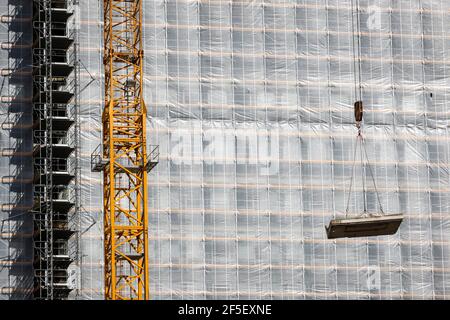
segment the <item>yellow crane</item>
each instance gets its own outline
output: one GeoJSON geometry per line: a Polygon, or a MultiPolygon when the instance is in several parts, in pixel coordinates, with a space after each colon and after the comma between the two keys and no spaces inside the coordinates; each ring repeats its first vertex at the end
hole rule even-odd
{"type": "Polygon", "coordinates": [[[102,128],[103,132],[102,151],[96,150],[91,157],[92,171],[103,171],[104,271],[104,280],[105,300],[145,300],[149,298],[148,250],[147,173],[157,164],[158,148],[153,148],[151,153],[147,155],[146,134],[146,108],[143,98],[143,56],[142,33],[142,0],[103,0],[104,18],[104,43],[105,101],[102,117],[102,128]]]}

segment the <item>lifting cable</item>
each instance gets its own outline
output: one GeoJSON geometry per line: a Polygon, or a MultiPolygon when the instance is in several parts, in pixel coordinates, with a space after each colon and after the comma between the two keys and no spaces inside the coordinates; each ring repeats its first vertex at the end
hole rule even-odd
{"type": "Polygon", "coordinates": [[[350,199],[355,173],[355,169],[358,145],[360,149],[361,173],[363,196],[363,209],[364,207],[363,215],[368,214],[367,209],[366,196],[364,156],[366,159],[366,166],[368,167],[370,175],[371,176],[381,213],[384,214],[379,194],[377,189],[373,172],[368,156],[364,139],[362,135],[361,125],[363,114],[361,66],[361,54],[360,31],[360,11],[359,0],[352,0],[351,3],[352,25],[352,29],[354,72],[354,93],[356,100],[354,107],[354,114],[358,131],[354,148],[352,169],[349,192],[346,207],[346,218],[349,210],[350,199]],[[355,19],[354,17],[356,11],[356,27],[355,24],[355,19]],[[355,33],[357,36],[357,42],[355,42],[355,33]]]}
{"type": "Polygon", "coordinates": [[[364,169],[364,157],[366,160],[366,166],[368,169],[374,188],[381,214],[384,214],[384,211],[381,202],[379,193],[376,185],[375,178],[373,172],[372,167],[369,160],[367,151],[365,141],[362,135],[361,128],[358,128],[358,136],[357,134],[353,155],[352,171],[351,176],[349,191],[346,208],[346,218],[349,211],[350,200],[353,184],[355,173],[355,168],[357,156],[357,151],[359,146],[360,151],[361,173],[362,184],[363,194],[363,205],[364,209],[363,214],[367,214],[366,191],[364,169]]]}
{"type": "Polygon", "coordinates": [[[356,101],[362,101],[362,85],[361,62],[360,23],[360,11],[359,0],[355,0],[351,0],[351,13],[352,17],[351,21],[352,27],[352,36],[353,58],[354,82],[354,89],[355,97],[356,101]],[[355,34],[357,35],[356,40],[357,38],[357,44],[355,41],[355,34]],[[356,24],[355,21],[355,11],[356,13],[356,24]],[[357,2],[355,6],[355,1],[357,2]]]}

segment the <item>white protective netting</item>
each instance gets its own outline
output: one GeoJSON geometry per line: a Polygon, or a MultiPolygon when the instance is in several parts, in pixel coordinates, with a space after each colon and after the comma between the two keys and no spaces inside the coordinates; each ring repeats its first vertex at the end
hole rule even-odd
{"type": "MultiPolygon", "coordinates": [[[[234,1],[144,0],[145,81],[149,144],[160,144],[160,162],[149,176],[151,298],[159,299],[449,299],[449,251],[450,237],[449,194],[450,38],[450,2],[443,0],[359,0],[362,99],[365,107],[363,130],[380,199],[385,213],[403,213],[405,218],[397,235],[383,237],[327,240],[324,228],[332,218],[344,216],[350,180],[356,131],[353,118],[353,104],[355,100],[354,44],[352,18],[356,0],[234,1]]],[[[100,142],[100,112],[103,104],[102,33],[102,1],[81,0],[79,15],[81,58],[81,87],[94,79],[81,95],[82,151],[82,196],[83,210],[81,292],[84,299],[103,299],[101,174],[90,172],[90,155],[100,142]]],[[[13,239],[3,236],[0,240],[0,285],[7,288],[16,276],[4,261],[11,261],[13,239]]],[[[349,214],[356,215],[362,211],[361,179],[354,182],[349,214]]],[[[366,172],[368,211],[378,211],[375,191],[368,172],[366,172]]],[[[1,129],[0,146],[5,149],[16,143],[9,131],[1,129]]],[[[0,174],[7,177],[14,166],[7,157],[0,157],[0,174]]],[[[10,185],[1,184],[0,201],[9,203],[10,185]]],[[[3,69],[11,59],[7,50],[1,50],[0,60],[3,69]]],[[[30,258],[28,239],[24,235],[19,242],[30,258]]],[[[8,37],[8,28],[2,23],[0,30],[1,41],[8,37]]],[[[2,96],[16,85],[2,85],[2,96]]],[[[21,270],[32,272],[25,260],[21,270]]],[[[25,142],[29,132],[22,131],[25,142]]],[[[6,292],[0,298],[10,298],[6,292]]]]}

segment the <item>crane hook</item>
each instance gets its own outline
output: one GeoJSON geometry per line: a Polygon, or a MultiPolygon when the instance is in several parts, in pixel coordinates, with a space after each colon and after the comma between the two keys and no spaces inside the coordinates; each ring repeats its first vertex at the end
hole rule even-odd
{"type": "Polygon", "coordinates": [[[361,123],[363,116],[363,105],[362,101],[356,101],[354,104],[354,113],[356,124],[357,129],[358,127],[358,135],[360,135],[360,131],[361,123]]]}

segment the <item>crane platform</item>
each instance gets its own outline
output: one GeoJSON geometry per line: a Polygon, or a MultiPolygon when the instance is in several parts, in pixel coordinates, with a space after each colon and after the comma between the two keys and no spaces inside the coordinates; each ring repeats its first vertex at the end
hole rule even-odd
{"type": "Polygon", "coordinates": [[[372,217],[364,217],[345,219],[335,219],[330,221],[328,227],[325,227],[328,239],[362,237],[391,235],[396,233],[403,219],[403,214],[394,214],[392,215],[388,215],[372,217]]]}

